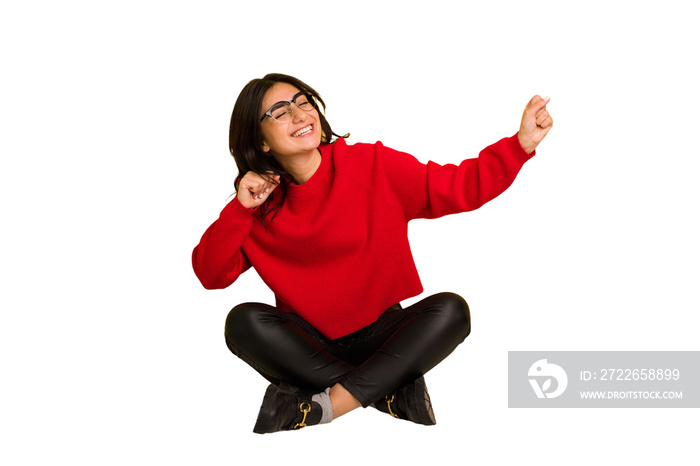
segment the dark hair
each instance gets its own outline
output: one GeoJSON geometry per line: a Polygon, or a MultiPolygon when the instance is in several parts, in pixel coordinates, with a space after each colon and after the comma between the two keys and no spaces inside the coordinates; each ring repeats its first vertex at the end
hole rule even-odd
{"type": "MultiPolygon", "coordinates": [[[[229,143],[230,151],[235,160],[239,172],[236,178],[236,191],[239,182],[245,174],[251,171],[271,181],[271,175],[280,175],[280,184],[260,208],[263,219],[268,213],[273,212],[273,219],[282,207],[286,196],[290,176],[274,158],[262,150],[263,140],[260,117],[262,102],[267,91],[277,83],[288,83],[306,94],[316,109],[319,110],[319,102],[325,112],[325,103],[317,92],[312,88],[298,79],[284,74],[272,73],[261,78],[250,81],[241,91],[234,106],[230,122],[229,143]],[[273,203],[273,197],[279,197],[279,201],[273,203]]],[[[322,132],[321,143],[331,143],[333,137],[349,137],[335,134],[321,111],[318,111],[322,132]]]]}

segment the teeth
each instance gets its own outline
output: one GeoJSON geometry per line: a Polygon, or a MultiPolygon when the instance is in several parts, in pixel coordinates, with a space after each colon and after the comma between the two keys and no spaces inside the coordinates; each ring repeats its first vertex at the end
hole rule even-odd
{"type": "Polygon", "coordinates": [[[312,125],[310,125],[306,127],[299,130],[293,134],[292,133],[292,137],[298,137],[311,131],[312,131],[312,125]]]}

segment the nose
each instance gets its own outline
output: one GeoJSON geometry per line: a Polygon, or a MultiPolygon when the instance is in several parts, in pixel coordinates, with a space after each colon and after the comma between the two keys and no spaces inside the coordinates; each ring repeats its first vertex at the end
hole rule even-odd
{"type": "Polygon", "coordinates": [[[307,116],[307,112],[306,112],[298,107],[294,102],[290,108],[292,111],[292,118],[293,122],[302,122],[306,120],[307,116]]]}

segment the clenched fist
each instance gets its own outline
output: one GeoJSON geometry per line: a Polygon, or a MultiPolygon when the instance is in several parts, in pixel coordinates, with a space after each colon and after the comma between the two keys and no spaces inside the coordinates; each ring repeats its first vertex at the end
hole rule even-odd
{"type": "Polygon", "coordinates": [[[553,120],[546,108],[546,104],[550,101],[549,97],[543,98],[536,94],[527,105],[524,111],[518,135],[519,141],[524,150],[528,153],[532,153],[547,134],[553,126],[553,120]]]}
{"type": "Polygon", "coordinates": [[[236,197],[241,204],[248,209],[252,209],[260,205],[265,202],[269,195],[279,184],[280,175],[265,175],[264,177],[249,170],[239,183],[236,197]]]}

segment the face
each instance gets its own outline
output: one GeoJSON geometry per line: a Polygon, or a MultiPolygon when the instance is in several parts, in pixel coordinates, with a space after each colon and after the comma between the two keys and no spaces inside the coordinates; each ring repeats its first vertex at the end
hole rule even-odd
{"type": "MultiPolygon", "coordinates": [[[[314,156],[321,140],[321,130],[318,112],[315,108],[308,112],[300,109],[292,103],[292,118],[286,122],[279,122],[267,116],[261,123],[263,138],[263,151],[270,153],[278,159],[286,159],[294,157],[314,156]]],[[[287,83],[277,83],[266,92],[260,111],[260,116],[276,103],[280,101],[291,101],[300,90],[287,83]]]]}

